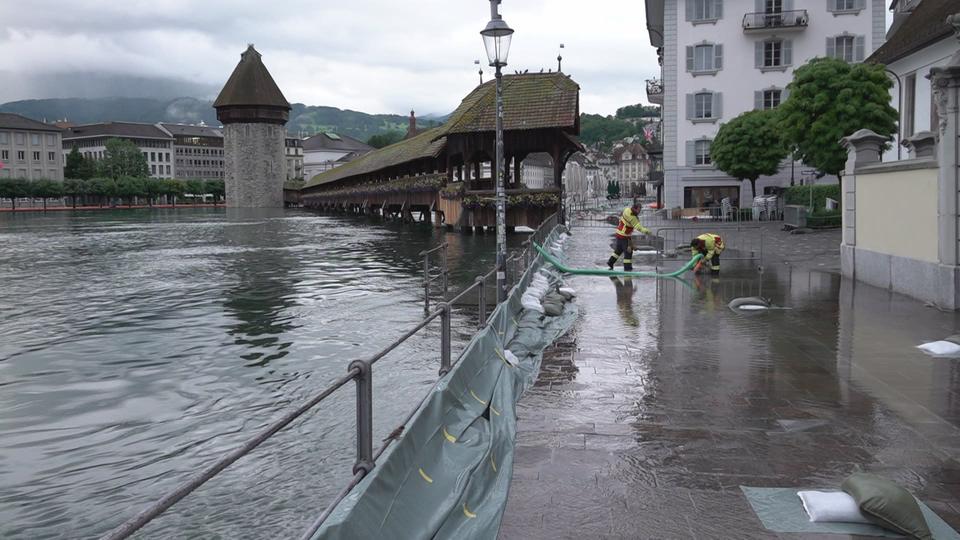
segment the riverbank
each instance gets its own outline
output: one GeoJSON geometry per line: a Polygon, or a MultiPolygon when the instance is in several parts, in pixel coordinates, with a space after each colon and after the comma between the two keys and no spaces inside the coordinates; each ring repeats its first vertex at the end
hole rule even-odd
{"type": "Polygon", "coordinates": [[[5,212],[9,213],[34,212],[73,211],[121,210],[128,209],[160,209],[183,208],[219,208],[224,207],[224,204],[218,204],[203,203],[199,204],[182,204],[178,205],[166,204],[142,205],[91,206],[60,206],[34,207],[0,208],[0,213],[5,212]]]}
{"type": "MultiPolygon", "coordinates": [[[[725,261],[719,278],[655,281],[573,276],[568,282],[578,293],[581,315],[572,331],[546,353],[538,380],[519,403],[515,467],[500,538],[799,538],[766,531],[748,504],[739,486],[838,489],[843,479],[854,471],[869,471],[898,481],[932,508],[946,521],[960,531],[960,360],[928,358],[914,346],[955,333],[960,318],[887,291],[847,281],[836,274],[838,230],[791,236],[770,223],[764,237],[764,272],[759,275],[753,263],[725,261]],[[725,307],[732,298],[761,294],[790,309],[744,317],[725,307]]],[[[596,266],[608,255],[609,229],[574,228],[567,250],[572,267],[596,266]]]]}

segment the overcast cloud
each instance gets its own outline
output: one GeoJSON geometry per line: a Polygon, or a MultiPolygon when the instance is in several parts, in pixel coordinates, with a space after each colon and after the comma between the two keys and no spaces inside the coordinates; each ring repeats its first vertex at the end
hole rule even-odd
{"type": "MultiPolygon", "coordinates": [[[[1,0],[0,5],[0,71],[16,77],[50,79],[51,73],[94,72],[177,79],[219,88],[227,78],[248,43],[254,43],[288,100],[313,105],[327,105],[376,113],[403,113],[412,108],[421,114],[450,112],[480,80],[473,61],[485,57],[479,32],[490,18],[487,0],[309,0],[285,1],[242,0],[141,0],[28,1],[1,0]]],[[[658,72],[655,53],[646,38],[642,0],[504,0],[500,12],[516,32],[507,70],[555,68],[559,43],[565,43],[563,67],[581,86],[581,111],[608,114],[623,105],[645,101],[644,80],[658,72]]],[[[0,100],[50,97],[43,95],[10,95],[28,87],[33,94],[63,95],[62,91],[13,84],[0,87],[0,100]]],[[[483,61],[486,81],[492,72],[483,61]]]]}

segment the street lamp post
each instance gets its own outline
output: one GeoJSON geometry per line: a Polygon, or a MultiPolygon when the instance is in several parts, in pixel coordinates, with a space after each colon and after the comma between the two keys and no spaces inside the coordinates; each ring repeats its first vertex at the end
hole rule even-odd
{"type": "Polygon", "coordinates": [[[498,11],[501,0],[490,0],[491,20],[481,32],[490,66],[495,67],[496,93],[495,163],[492,169],[492,177],[496,190],[496,225],[497,239],[496,243],[497,285],[497,303],[505,302],[507,293],[506,286],[506,200],[503,170],[503,126],[502,67],[506,67],[513,31],[504,21],[498,11]]]}

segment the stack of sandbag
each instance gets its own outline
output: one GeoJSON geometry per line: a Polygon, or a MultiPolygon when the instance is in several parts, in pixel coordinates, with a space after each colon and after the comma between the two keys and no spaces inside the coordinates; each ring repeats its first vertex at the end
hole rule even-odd
{"type": "Polygon", "coordinates": [[[541,314],[545,313],[544,308],[541,302],[549,288],[549,281],[544,275],[538,273],[533,276],[530,284],[525,291],[521,298],[521,303],[524,308],[529,311],[534,311],[541,314]]]}

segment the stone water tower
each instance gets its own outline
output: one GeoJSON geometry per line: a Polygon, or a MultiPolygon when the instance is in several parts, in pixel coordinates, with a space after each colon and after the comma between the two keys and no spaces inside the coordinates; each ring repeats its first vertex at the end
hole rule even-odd
{"type": "Polygon", "coordinates": [[[240,61],[213,104],[219,120],[224,126],[224,157],[226,204],[231,207],[270,208],[284,206],[283,185],[285,178],[285,149],[286,125],[291,107],[262,62],[261,57],[252,44],[241,55],[240,61]]]}

